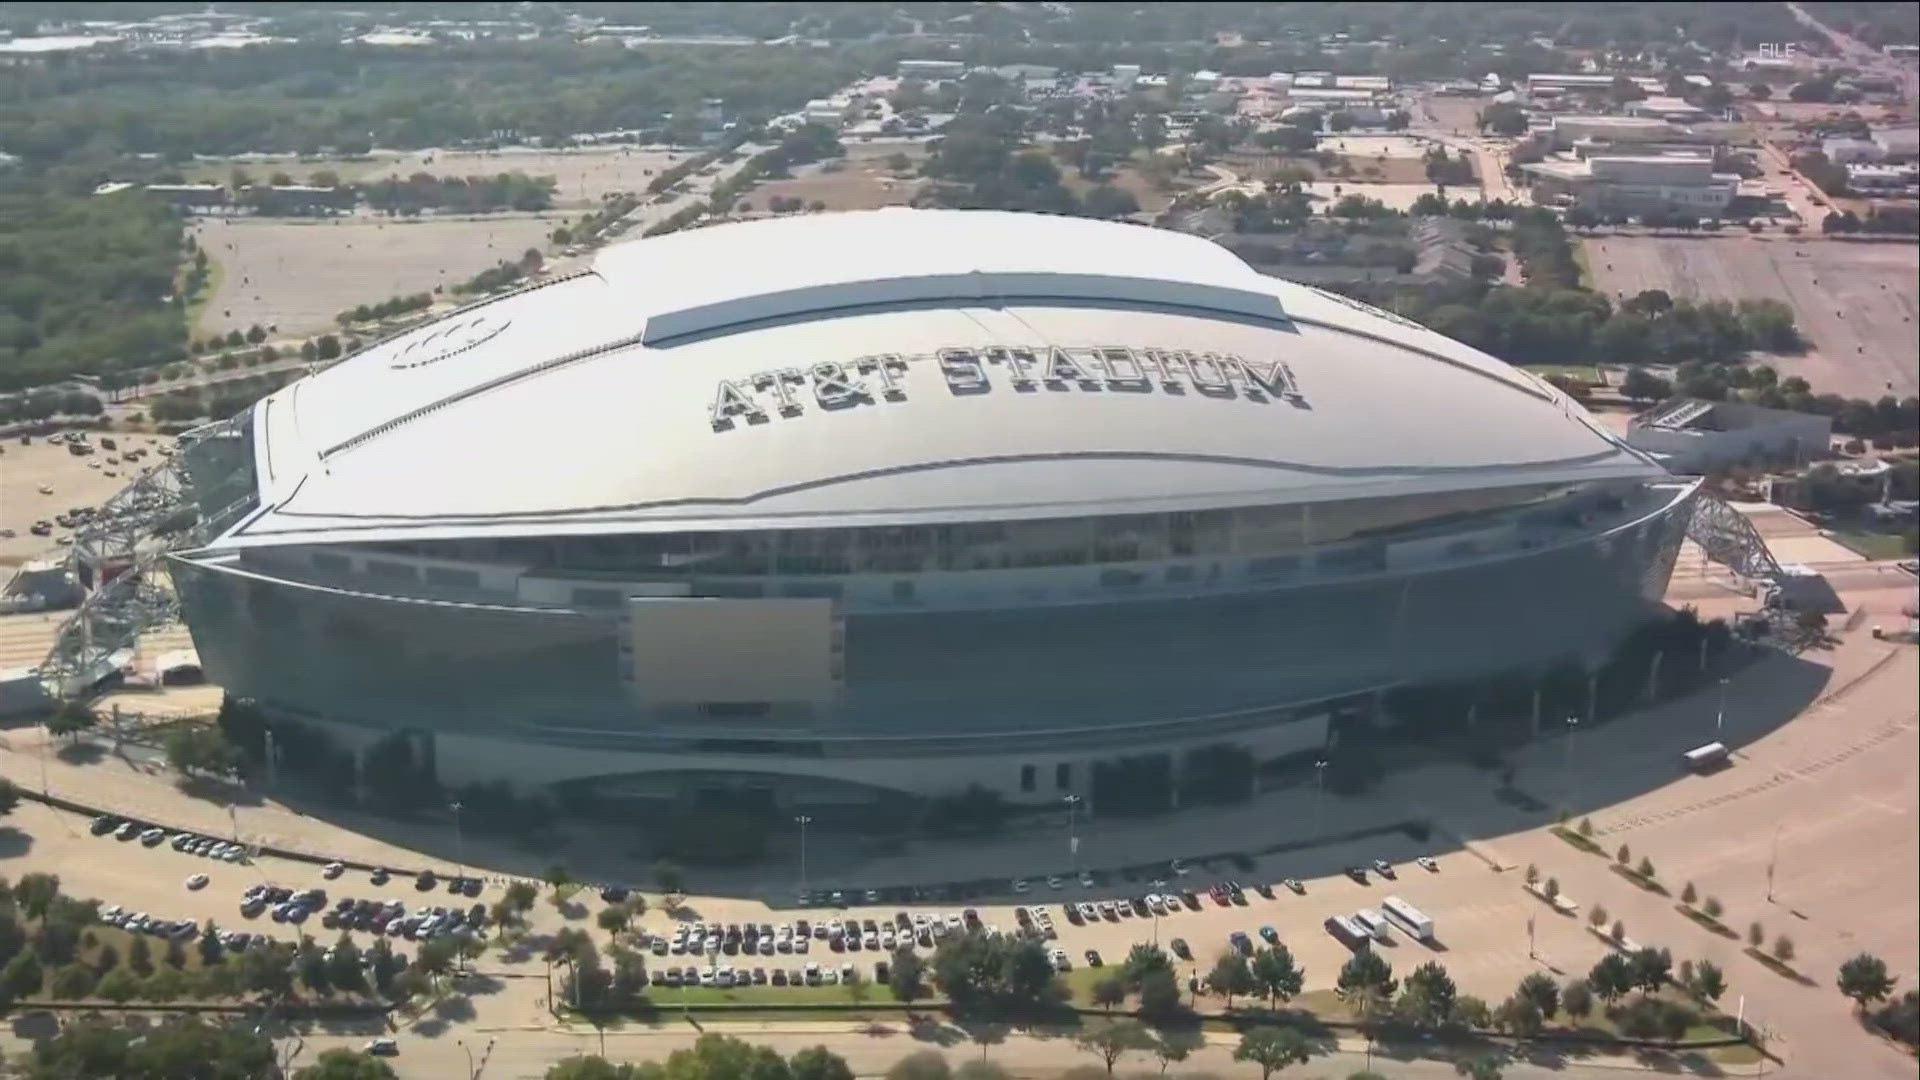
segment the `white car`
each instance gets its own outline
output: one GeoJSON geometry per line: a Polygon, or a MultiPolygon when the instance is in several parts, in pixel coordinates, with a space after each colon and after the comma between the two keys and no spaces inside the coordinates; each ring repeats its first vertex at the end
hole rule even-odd
{"type": "Polygon", "coordinates": [[[205,887],[210,880],[206,874],[201,873],[192,875],[185,880],[185,887],[189,890],[198,890],[205,887]]]}
{"type": "Polygon", "coordinates": [[[1012,891],[1017,894],[1024,894],[1028,892],[1030,887],[1028,883],[1025,879],[1014,879],[1011,884],[1012,891]]]}
{"type": "Polygon", "coordinates": [[[1090,872],[1086,871],[1082,871],[1079,876],[1079,882],[1082,888],[1094,888],[1095,882],[1090,872]]]}
{"type": "Polygon", "coordinates": [[[1047,880],[1048,887],[1054,890],[1058,890],[1063,887],[1063,883],[1060,877],[1056,876],[1049,876],[1047,880]]]}
{"type": "Polygon", "coordinates": [[[1422,856],[1415,860],[1417,865],[1431,872],[1438,872],[1438,866],[1436,861],[1432,857],[1422,856]]]}
{"type": "Polygon", "coordinates": [[[345,868],[342,863],[335,861],[327,864],[323,869],[323,877],[330,880],[340,877],[344,872],[345,868]]]}

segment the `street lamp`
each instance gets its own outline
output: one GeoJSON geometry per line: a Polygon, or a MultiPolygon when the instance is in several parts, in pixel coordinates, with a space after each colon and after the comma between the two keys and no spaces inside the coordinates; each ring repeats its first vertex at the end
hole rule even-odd
{"type": "Polygon", "coordinates": [[[1315,761],[1316,779],[1316,793],[1314,807],[1314,831],[1316,839],[1323,831],[1322,811],[1324,796],[1324,778],[1329,762],[1323,758],[1315,761]]]}
{"type": "MultiPolygon", "coordinates": [[[[1158,942],[1158,921],[1161,905],[1157,903],[1152,906],[1153,916],[1153,943],[1157,948],[1158,942]]],[[[1155,900],[1159,901],[1159,895],[1166,887],[1166,881],[1157,879],[1149,883],[1156,893],[1155,900]]]]}
{"type": "Polygon", "coordinates": [[[1078,861],[1077,857],[1078,845],[1075,830],[1075,822],[1077,805],[1082,801],[1082,796],[1075,794],[1070,794],[1063,797],[1063,801],[1069,810],[1068,825],[1068,833],[1070,864],[1071,869],[1077,869],[1078,861]]]}
{"type": "Polygon", "coordinates": [[[456,855],[458,863],[457,870],[459,874],[464,875],[464,846],[461,813],[464,807],[462,802],[455,800],[449,804],[454,816],[454,822],[456,833],[456,855]]]}
{"type": "Polygon", "coordinates": [[[456,1045],[462,1049],[466,1056],[468,1067],[467,1075],[469,1080],[473,1080],[476,1071],[474,1065],[471,1049],[466,1046],[463,1040],[456,1040],[456,1045]]]}
{"type": "Polygon", "coordinates": [[[1563,766],[1566,788],[1566,806],[1569,813],[1573,810],[1573,799],[1572,795],[1574,776],[1571,766],[1572,745],[1579,721],[1578,716],[1567,716],[1565,722],[1567,731],[1564,743],[1563,766]]]}
{"type": "Polygon", "coordinates": [[[800,831],[800,844],[799,848],[800,866],[800,890],[803,894],[808,890],[806,832],[806,828],[813,820],[810,816],[802,814],[795,816],[794,821],[798,824],[800,831]]]}
{"type": "Polygon", "coordinates": [[[1724,728],[1727,689],[1729,680],[1724,677],[1718,680],[1719,690],[1718,706],[1716,716],[1716,738],[1720,735],[1724,728]]]}

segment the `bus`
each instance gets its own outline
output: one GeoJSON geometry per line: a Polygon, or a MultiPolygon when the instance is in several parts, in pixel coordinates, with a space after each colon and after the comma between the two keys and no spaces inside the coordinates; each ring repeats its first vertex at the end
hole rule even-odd
{"type": "Polygon", "coordinates": [[[1349,916],[1335,915],[1326,919],[1324,926],[1330,934],[1351,950],[1359,950],[1369,947],[1371,937],[1367,930],[1356,923],[1349,916]]]}
{"type": "Polygon", "coordinates": [[[1432,939],[1434,930],[1433,920],[1411,904],[1396,896],[1389,896],[1382,900],[1381,908],[1385,914],[1415,938],[1425,941],[1432,939]]]}
{"type": "Polygon", "coordinates": [[[1377,941],[1383,944],[1390,943],[1392,938],[1390,925],[1386,917],[1379,911],[1372,909],[1360,909],[1351,915],[1352,921],[1377,941]]]}
{"type": "Polygon", "coordinates": [[[1683,762],[1688,769],[1697,772],[1709,771],[1725,763],[1731,754],[1725,744],[1715,741],[1686,752],[1683,756],[1683,762]]]}

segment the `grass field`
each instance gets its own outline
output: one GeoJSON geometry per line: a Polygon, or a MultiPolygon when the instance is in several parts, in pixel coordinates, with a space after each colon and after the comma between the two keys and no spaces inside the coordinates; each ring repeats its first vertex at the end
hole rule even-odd
{"type": "Polygon", "coordinates": [[[1830,530],[1829,535],[1835,540],[1871,560],[1894,560],[1908,557],[1912,554],[1906,547],[1905,539],[1899,534],[1853,529],[1843,530],[1830,530]]]}

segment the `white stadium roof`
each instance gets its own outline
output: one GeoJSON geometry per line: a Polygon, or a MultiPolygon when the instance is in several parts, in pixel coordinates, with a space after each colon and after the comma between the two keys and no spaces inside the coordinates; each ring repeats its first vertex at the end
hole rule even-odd
{"type": "Polygon", "coordinates": [[[589,272],[479,304],[397,337],[271,395],[253,413],[262,504],[218,546],[381,539],[931,523],[1258,505],[1661,474],[1545,382],[1400,318],[1255,272],[1226,250],[1196,237],[1130,225],[998,212],[888,209],[715,226],[607,248],[589,272]]]}

